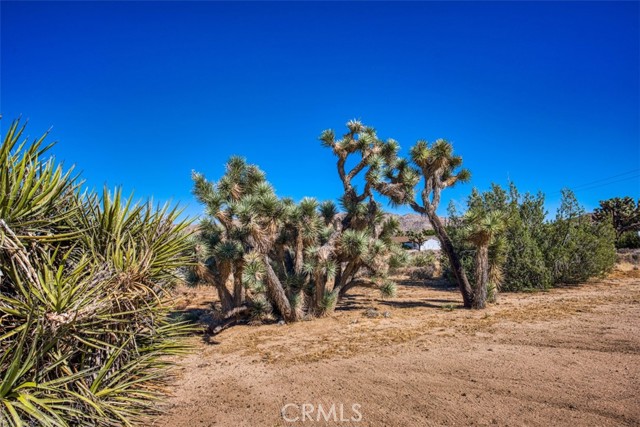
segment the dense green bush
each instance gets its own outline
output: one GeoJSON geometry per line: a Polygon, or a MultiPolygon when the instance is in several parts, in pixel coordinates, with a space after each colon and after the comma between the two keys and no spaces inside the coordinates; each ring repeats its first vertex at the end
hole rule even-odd
{"type": "Polygon", "coordinates": [[[515,291],[535,289],[546,289],[552,285],[550,272],[547,266],[543,248],[546,232],[544,202],[544,196],[540,193],[534,196],[528,193],[521,197],[516,188],[512,183],[509,194],[509,220],[505,235],[508,247],[504,267],[504,276],[503,289],[507,291],[515,291]]]}
{"type": "Polygon", "coordinates": [[[123,200],[119,191],[98,196],[81,192],[79,181],[52,160],[45,157],[49,146],[43,146],[44,137],[32,143],[21,140],[24,128],[13,122],[5,136],[0,151],[0,425],[90,426],[116,426],[142,423],[147,412],[161,394],[167,362],[165,357],[183,349],[174,339],[187,331],[184,325],[171,322],[165,300],[166,290],[174,282],[176,269],[187,262],[186,254],[185,222],[177,222],[178,211],[131,204],[131,199],[123,200]]]}
{"type": "MultiPolygon", "coordinates": [[[[486,212],[497,211],[506,213],[507,222],[503,232],[493,248],[488,249],[494,275],[493,284],[506,292],[548,288],[558,283],[575,283],[604,274],[612,268],[615,262],[615,232],[609,222],[595,222],[584,211],[570,191],[563,191],[561,206],[554,221],[545,222],[544,196],[540,193],[535,196],[530,194],[520,195],[512,183],[508,192],[495,184],[490,191],[483,193],[473,192],[467,201],[468,210],[476,209],[480,204],[486,212]]],[[[464,218],[450,205],[448,231],[470,278],[473,278],[475,249],[464,232],[464,218]]]]}
{"type": "Polygon", "coordinates": [[[548,224],[545,240],[545,254],[547,265],[551,273],[553,283],[577,283],[586,280],[591,277],[601,276],[612,268],[615,263],[616,256],[615,247],[615,230],[609,222],[595,222],[578,203],[573,193],[565,189],[562,194],[562,201],[554,222],[548,224]]]}
{"type": "Polygon", "coordinates": [[[436,261],[436,255],[431,251],[420,251],[418,252],[414,252],[409,255],[409,265],[416,267],[435,267],[436,261]]]}
{"type": "Polygon", "coordinates": [[[621,249],[635,249],[640,248],[640,234],[636,231],[628,231],[621,234],[616,243],[616,248],[621,249]]]}
{"type": "Polygon", "coordinates": [[[406,274],[413,280],[417,281],[431,279],[437,277],[439,274],[441,263],[439,259],[440,257],[433,251],[413,251],[409,252],[405,251],[407,254],[407,261],[403,270],[402,273],[406,274]]]}
{"type": "Polygon", "coordinates": [[[395,245],[392,249],[391,254],[389,258],[389,266],[390,272],[394,272],[404,267],[411,264],[411,258],[409,252],[403,248],[395,245]]]}

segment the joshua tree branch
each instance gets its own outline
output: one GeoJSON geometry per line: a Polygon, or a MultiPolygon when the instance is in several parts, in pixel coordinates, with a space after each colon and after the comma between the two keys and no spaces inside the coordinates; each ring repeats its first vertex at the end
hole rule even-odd
{"type": "Polygon", "coordinates": [[[346,177],[349,182],[359,173],[367,166],[369,157],[371,156],[371,152],[369,151],[365,154],[364,154],[360,162],[350,171],[346,177]]]}
{"type": "Polygon", "coordinates": [[[338,156],[338,160],[337,165],[338,173],[341,180],[342,181],[345,192],[351,189],[351,185],[349,180],[347,179],[347,175],[345,171],[346,155],[341,153],[338,156]]]}
{"type": "Polygon", "coordinates": [[[379,285],[375,282],[368,279],[356,279],[351,281],[339,290],[339,298],[343,297],[349,290],[355,287],[375,287],[379,285]]]}

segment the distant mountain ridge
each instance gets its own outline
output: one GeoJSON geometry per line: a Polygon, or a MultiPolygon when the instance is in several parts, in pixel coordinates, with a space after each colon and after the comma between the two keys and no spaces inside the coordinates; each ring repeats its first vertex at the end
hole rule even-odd
{"type": "Polygon", "coordinates": [[[411,213],[402,215],[396,214],[388,213],[384,215],[388,217],[393,217],[397,219],[400,224],[400,228],[403,232],[412,231],[419,231],[423,229],[432,229],[428,219],[418,214],[413,214],[411,213]]]}

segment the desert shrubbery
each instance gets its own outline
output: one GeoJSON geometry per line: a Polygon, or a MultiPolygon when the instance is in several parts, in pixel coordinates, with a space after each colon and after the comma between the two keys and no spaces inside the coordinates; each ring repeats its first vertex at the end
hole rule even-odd
{"type": "Polygon", "coordinates": [[[616,247],[620,249],[636,249],[640,248],[640,235],[638,231],[628,231],[621,234],[616,242],[616,247]]]}
{"type": "Polygon", "coordinates": [[[640,250],[633,248],[628,248],[624,249],[617,250],[616,262],[620,263],[629,264],[636,270],[640,268],[640,250]]]}
{"type": "Polygon", "coordinates": [[[437,277],[440,273],[440,264],[439,257],[435,251],[412,251],[407,253],[408,255],[408,259],[402,271],[403,273],[408,275],[412,280],[421,281],[437,277]]]}
{"type": "Polygon", "coordinates": [[[547,266],[545,252],[548,227],[545,223],[544,196],[540,193],[534,196],[528,193],[521,196],[517,191],[514,185],[510,186],[509,219],[505,233],[505,239],[508,246],[503,270],[505,276],[501,287],[506,291],[517,291],[549,288],[552,284],[552,276],[547,266]]]}
{"type": "Polygon", "coordinates": [[[167,360],[163,357],[179,352],[183,347],[174,339],[185,332],[185,325],[170,322],[164,298],[175,277],[176,268],[186,263],[185,223],[177,222],[178,211],[133,204],[131,199],[122,199],[119,191],[98,195],[83,192],[76,177],[49,158],[43,137],[32,143],[22,139],[23,129],[14,121],[5,136],[0,151],[0,406],[0,425],[93,426],[131,425],[140,422],[161,394],[167,360]]]}
{"type": "Polygon", "coordinates": [[[414,252],[409,255],[409,265],[415,267],[435,267],[436,262],[437,258],[436,254],[432,251],[417,251],[419,252],[414,252]]]}
{"type": "Polygon", "coordinates": [[[564,190],[561,205],[554,221],[547,225],[544,244],[546,263],[551,275],[553,283],[576,283],[584,281],[592,277],[601,276],[612,268],[616,259],[615,242],[616,236],[615,231],[611,223],[594,221],[578,203],[572,192],[564,190]]]}
{"type": "Polygon", "coordinates": [[[616,247],[621,249],[626,248],[632,249],[640,247],[640,207],[640,201],[627,196],[628,197],[616,197],[611,199],[600,201],[599,207],[594,210],[593,217],[599,223],[607,223],[611,224],[615,231],[616,243],[616,247]]]}
{"type": "MultiPolygon", "coordinates": [[[[496,272],[492,285],[499,289],[510,291],[545,289],[561,283],[576,283],[592,277],[601,276],[612,268],[615,262],[615,233],[610,223],[594,221],[580,206],[571,191],[563,191],[562,202],[555,219],[551,221],[545,221],[544,196],[540,194],[533,196],[529,194],[520,195],[513,184],[508,192],[495,184],[490,191],[482,194],[474,191],[467,202],[470,212],[481,205],[486,212],[501,212],[505,217],[505,225],[495,241],[497,246],[489,249],[490,268],[496,272]]],[[[449,233],[467,271],[471,273],[476,250],[469,240],[464,228],[468,218],[460,215],[450,206],[450,218],[449,233]]],[[[475,288],[475,275],[469,274],[473,279],[475,288]]]]}

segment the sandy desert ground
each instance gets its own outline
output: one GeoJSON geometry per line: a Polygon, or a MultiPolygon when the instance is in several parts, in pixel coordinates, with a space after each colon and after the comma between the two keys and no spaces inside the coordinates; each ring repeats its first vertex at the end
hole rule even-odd
{"type": "MultiPolygon", "coordinates": [[[[546,292],[501,295],[498,303],[483,311],[462,310],[458,292],[435,282],[427,286],[408,281],[401,284],[396,299],[381,300],[376,291],[358,290],[332,317],[289,325],[236,326],[208,339],[198,336],[190,338],[196,350],[179,361],[169,400],[162,408],[164,414],[152,420],[151,425],[168,427],[231,426],[465,426],[470,425],[551,426],[640,426],[640,271],[624,264],[606,278],[578,286],[566,287],[546,292]],[[364,312],[374,308],[380,317],[367,317],[364,312]]],[[[179,304],[188,311],[204,308],[216,298],[212,288],[181,289],[179,304]]]]}

